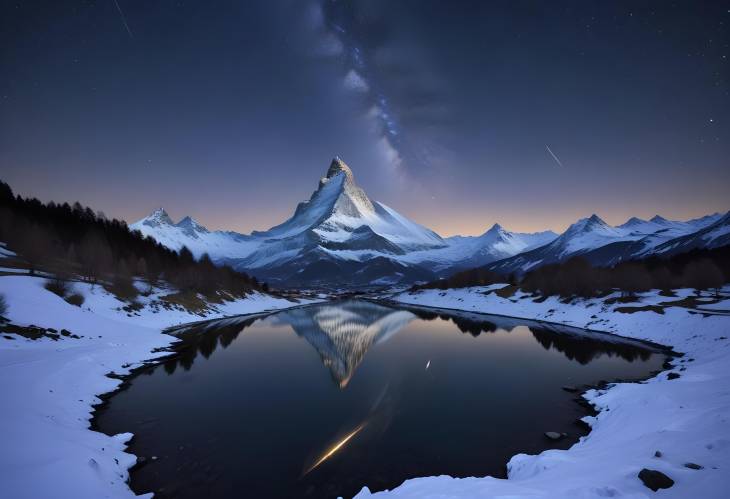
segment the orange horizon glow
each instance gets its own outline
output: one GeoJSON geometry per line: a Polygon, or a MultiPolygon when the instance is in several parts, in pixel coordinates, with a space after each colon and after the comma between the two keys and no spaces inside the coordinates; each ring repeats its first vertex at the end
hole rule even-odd
{"type": "MultiPolygon", "coordinates": [[[[473,213],[460,219],[442,213],[431,215],[423,213],[413,214],[409,210],[394,209],[414,221],[434,231],[442,237],[460,236],[477,236],[484,233],[497,223],[509,231],[530,233],[551,230],[560,234],[579,219],[589,217],[595,213],[610,225],[615,226],[623,224],[630,218],[635,216],[647,220],[656,215],[672,220],[689,220],[718,212],[725,213],[730,207],[717,206],[704,212],[701,208],[657,212],[649,208],[634,212],[624,208],[614,213],[605,213],[605,210],[578,210],[524,214],[508,213],[506,209],[503,213],[482,217],[473,213]]],[[[254,231],[264,231],[283,222],[293,214],[293,209],[276,213],[266,209],[265,219],[252,220],[253,211],[248,211],[246,216],[240,216],[227,212],[219,217],[198,215],[194,213],[178,213],[167,210],[172,219],[176,222],[189,215],[210,230],[236,231],[246,235],[254,231]]],[[[127,219],[127,223],[132,223],[148,215],[153,209],[146,213],[127,219]]]]}

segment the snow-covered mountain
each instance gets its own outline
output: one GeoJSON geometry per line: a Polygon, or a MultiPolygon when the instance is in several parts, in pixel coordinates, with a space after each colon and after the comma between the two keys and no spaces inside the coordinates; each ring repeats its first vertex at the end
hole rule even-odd
{"type": "Polygon", "coordinates": [[[672,221],[656,216],[649,220],[644,220],[633,217],[623,224],[613,228],[595,214],[590,217],[579,220],[553,241],[548,244],[490,264],[487,268],[502,273],[522,273],[543,265],[564,261],[575,256],[582,256],[595,265],[609,266],[627,260],[645,257],[654,254],[668,254],[670,248],[677,247],[679,243],[674,242],[689,238],[696,243],[687,243],[682,246],[690,249],[697,247],[710,247],[710,241],[715,239],[719,242],[725,241],[721,226],[706,239],[690,238],[728,219],[728,215],[715,214],[688,221],[672,221]]]}
{"type": "Polygon", "coordinates": [[[264,232],[253,232],[253,236],[269,239],[286,239],[311,231],[324,243],[348,243],[353,237],[359,246],[368,247],[368,241],[372,241],[373,249],[379,249],[384,239],[392,245],[383,249],[387,251],[403,252],[411,250],[433,248],[444,246],[442,238],[432,231],[409,220],[383,204],[371,201],[362,189],[356,185],[352,171],[340,158],[336,157],[331,163],[325,177],[320,180],[318,189],[313,193],[309,200],[299,204],[293,216],[288,220],[264,232]]]}
{"type": "Polygon", "coordinates": [[[362,301],[351,301],[332,306],[328,304],[318,305],[305,309],[297,308],[272,316],[269,320],[277,324],[289,324],[298,336],[303,338],[317,350],[323,363],[330,371],[332,378],[340,388],[345,388],[367,352],[372,346],[387,341],[416,317],[413,313],[362,301]]]}
{"type": "Polygon", "coordinates": [[[384,204],[372,201],[356,183],[352,170],[339,158],[335,158],[309,199],[299,204],[290,218],[266,231],[255,231],[249,235],[226,231],[210,231],[189,216],[175,223],[162,208],[130,226],[176,251],[186,245],[197,258],[206,252],[214,261],[228,264],[278,285],[315,286],[355,286],[386,285],[434,279],[463,269],[483,266],[501,273],[522,273],[542,265],[559,262],[580,255],[597,265],[611,265],[628,259],[641,258],[653,254],[671,254],[699,247],[713,247],[730,243],[727,215],[715,214],[688,221],[671,221],[658,216],[645,220],[633,217],[620,226],[610,226],[596,215],[579,220],[559,236],[551,231],[528,234],[511,232],[496,224],[480,236],[458,236],[443,238],[433,231],[410,220],[384,204]]]}
{"type": "Polygon", "coordinates": [[[709,249],[716,248],[730,244],[730,211],[719,218],[712,217],[713,222],[703,227],[698,231],[672,239],[661,244],[655,248],[655,253],[668,256],[700,248],[705,248],[709,249]]]}
{"type": "Polygon", "coordinates": [[[534,233],[519,233],[508,231],[498,224],[494,224],[489,230],[479,236],[455,236],[444,239],[446,246],[442,248],[414,252],[403,256],[400,260],[427,265],[438,273],[451,272],[458,270],[480,266],[518,254],[546,244],[555,239],[558,235],[551,231],[546,231],[534,233]]]}
{"type": "Polygon", "coordinates": [[[200,257],[203,253],[207,253],[216,259],[223,255],[233,258],[239,258],[250,254],[257,246],[257,242],[250,237],[235,232],[215,231],[210,231],[189,216],[175,223],[163,208],[158,208],[148,216],[130,225],[130,229],[140,231],[143,235],[148,236],[171,249],[178,251],[184,246],[191,250],[196,257],[200,257]]]}
{"type": "Polygon", "coordinates": [[[372,201],[356,183],[351,169],[340,158],[334,158],[310,199],[299,204],[291,218],[267,231],[256,231],[249,235],[223,231],[210,231],[188,216],[176,224],[162,208],[129,226],[177,251],[186,245],[197,257],[207,252],[215,262],[225,262],[275,283],[303,285],[389,284],[431,279],[451,270],[481,265],[536,247],[553,239],[557,235],[549,231],[532,234],[512,233],[496,225],[480,236],[443,238],[434,232],[410,220],[384,204],[372,201]]]}

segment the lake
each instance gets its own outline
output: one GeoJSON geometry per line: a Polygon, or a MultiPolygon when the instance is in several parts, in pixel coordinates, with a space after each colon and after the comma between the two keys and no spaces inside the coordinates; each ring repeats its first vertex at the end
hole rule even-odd
{"type": "Polygon", "coordinates": [[[416,309],[353,300],[296,308],[264,316],[223,319],[176,330],[182,339],[173,358],[142,370],[96,414],[95,427],[109,434],[128,432],[136,434],[129,451],[147,460],[131,474],[131,487],[136,493],[155,492],[157,497],[218,499],[232,497],[281,498],[317,498],[352,497],[366,485],[372,490],[390,489],[413,477],[445,474],[459,477],[492,475],[504,478],[508,459],[518,453],[537,453],[549,448],[568,448],[587,432],[576,420],[589,413],[565,387],[581,387],[611,380],[640,380],[661,369],[667,353],[646,344],[610,335],[504,317],[416,309]],[[548,431],[568,434],[563,440],[551,441],[543,434],[548,431]]]}

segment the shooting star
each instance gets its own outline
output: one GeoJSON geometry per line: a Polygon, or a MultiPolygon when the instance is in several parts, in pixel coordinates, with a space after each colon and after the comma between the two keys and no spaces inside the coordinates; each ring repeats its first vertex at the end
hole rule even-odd
{"type": "Polygon", "coordinates": [[[328,450],[311,466],[304,472],[302,476],[306,475],[316,468],[329,458],[339,450],[350,440],[362,430],[366,426],[367,422],[364,422],[338,442],[328,450]]]}
{"type": "Polygon", "coordinates": [[[129,35],[131,39],[134,39],[133,33],[131,31],[127,22],[126,17],[123,12],[118,2],[118,0],[113,0],[120,15],[124,26],[129,35]]]}
{"type": "Polygon", "coordinates": [[[426,364],[426,365],[425,369],[428,370],[430,366],[431,362],[431,360],[428,360],[426,364]]]}
{"type": "Polygon", "coordinates": [[[555,155],[547,144],[546,145],[546,149],[552,157],[560,167],[563,167],[563,165],[559,158],[555,155]]]}

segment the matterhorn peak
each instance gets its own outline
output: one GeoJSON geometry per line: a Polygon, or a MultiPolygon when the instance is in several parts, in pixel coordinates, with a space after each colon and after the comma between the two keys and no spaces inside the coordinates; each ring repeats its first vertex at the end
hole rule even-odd
{"type": "Polygon", "coordinates": [[[337,155],[332,161],[326,174],[326,178],[331,178],[340,173],[344,173],[348,181],[354,181],[354,177],[352,171],[348,165],[342,160],[337,155]]]}

